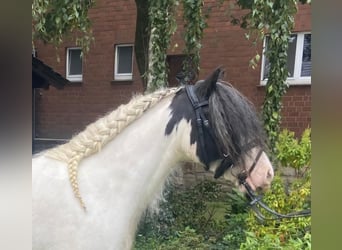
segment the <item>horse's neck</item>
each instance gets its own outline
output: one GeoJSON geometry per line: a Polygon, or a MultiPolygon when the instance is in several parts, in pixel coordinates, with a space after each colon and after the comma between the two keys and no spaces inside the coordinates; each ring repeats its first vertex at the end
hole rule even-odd
{"type": "MultiPolygon", "coordinates": [[[[165,128],[170,116],[169,104],[169,100],[163,100],[162,102],[150,110],[135,122],[129,126],[111,142],[108,143],[100,152],[85,159],[81,162],[79,176],[80,191],[88,211],[97,211],[101,208],[110,218],[106,218],[114,230],[121,233],[133,234],[139,218],[147,206],[156,195],[161,192],[164,182],[174,166],[180,161],[184,159],[185,155],[182,150],[182,144],[190,142],[190,139],[185,139],[178,134],[189,127],[184,123],[179,125],[176,134],[176,130],[170,136],[165,136],[165,128]]],[[[186,134],[190,135],[189,130],[186,134]]]]}

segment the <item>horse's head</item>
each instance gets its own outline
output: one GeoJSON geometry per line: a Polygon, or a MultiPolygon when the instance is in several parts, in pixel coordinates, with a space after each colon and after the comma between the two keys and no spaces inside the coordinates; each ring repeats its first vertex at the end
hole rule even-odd
{"type": "Polygon", "coordinates": [[[273,178],[273,167],[264,150],[265,146],[265,137],[262,125],[254,108],[248,100],[229,84],[219,81],[219,78],[222,73],[222,69],[216,69],[207,79],[199,81],[193,86],[189,85],[177,93],[171,104],[171,117],[165,131],[169,135],[173,130],[184,119],[189,123],[191,128],[190,135],[190,148],[195,147],[195,150],[188,150],[191,159],[204,165],[206,169],[213,171],[215,179],[221,176],[234,181],[239,186],[241,191],[246,191],[242,183],[248,183],[249,187],[254,190],[268,188],[273,178]]]}

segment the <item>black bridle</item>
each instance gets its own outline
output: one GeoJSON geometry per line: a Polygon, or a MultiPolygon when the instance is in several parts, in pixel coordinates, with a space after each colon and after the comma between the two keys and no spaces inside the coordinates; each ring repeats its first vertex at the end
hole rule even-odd
{"type": "MultiPolygon", "coordinates": [[[[238,181],[239,179],[239,184],[244,186],[247,192],[247,195],[250,200],[249,205],[254,212],[257,218],[262,222],[266,220],[301,217],[304,216],[311,216],[311,209],[304,210],[287,214],[282,214],[278,213],[267,206],[262,200],[263,196],[257,196],[245,179],[251,174],[259,160],[264,150],[259,150],[257,155],[248,171],[244,170],[237,175],[238,181]],[[274,218],[266,218],[261,212],[258,205],[263,208],[274,216],[274,218]]],[[[204,137],[204,128],[206,128],[212,138],[214,139],[209,126],[209,122],[204,113],[202,107],[208,106],[209,104],[208,100],[200,101],[199,100],[194,90],[194,85],[186,85],[185,90],[195,112],[196,118],[196,123],[199,135],[199,146],[204,159],[205,169],[208,170],[209,168],[209,158],[207,154],[206,145],[204,137]]],[[[228,169],[233,167],[233,161],[230,155],[223,153],[222,160],[220,164],[215,171],[214,178],[218,178],[228,169]]],[[[253,148],[252,142],[250,145],[247,145],[248,148],[253,148]]]]}
{"type": "MultiPolygon", "coordinates": [[[[193,85],[186,85],[185,88],[188,97],[190,101],[195,112],[196,118],[196,123],[199,135],[199,144],[200,150],[203,156],[205,165],[205,169],[208,170],[209,168],[209,158],[207,154],[206,145],[204,135],[204,128],[207,128],[208,133],[214,141],[214,137],[210,129],[209,122],[204,113],[202,107],[208,106],[209,104],[208,100],[200,101],[195,93],[193,85]]],[[[222,156],[222,160],[220,164],[215,171],[214,177],[215,179],[219,177],[229,168],[233,167],[234,163],[230,155],[223,153],[222,156]]],[[[242,184],[254,169],[263,152],[264,151],[260,150],[257,155],[254,161],[248,171],[244,170],[238,174],[238,178],[241,183],[242,184]]],[[[245,147],[248,148],[252,148],[254,144],[252,142],[245,147]]],[[[248,183],[245,184],[248,185],[248,183]]]]}
{"type": "Polygon", "coordinates": [[[205,169],[208,170],[209,168],[209,160],[206,149],[204,137],[204,127],[209,128],[209,122],[207,118],[205,116],[202,107],[206,106],[210,105],[209,104],[208,100],[207,100],[200,102],[197,96],[194,91],[194,87],[191,85],[186,85],[185,87],[187,95],[191,103],[196,115],[196,124],[198,129],[200,149],[203,156],[205,165],[205,169]]]}

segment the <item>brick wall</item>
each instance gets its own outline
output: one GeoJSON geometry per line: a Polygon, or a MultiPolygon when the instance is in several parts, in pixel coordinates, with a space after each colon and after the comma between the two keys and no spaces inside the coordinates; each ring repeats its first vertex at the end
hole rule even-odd
{"type": "MultiPolygon", "coordinates": [[[[134,43],[136,10],[134,0],[118,0],[114,1],[98,0],[95,7],[90,11],[90,18],[92,19],[95,42],[90,51],[85,57],[83,68],[83,83],[73,83],[62,90],[57,90],[52,87],[48,90],[39,90],[36,94],[36,137],[43,138],[55,138],[59,139],[69,138],[78,131],[107,112],[112,110],[122,103],[127,103],[134,94],[142,92],[142,85],[136,63],[133,68],[133,80],[128,82],[113,82],[114,68],[114,45],[120,43],[134,43]]],[[[250,42],[245,39],[245,31],[231,24],[229,18],[231,14],[240,15],[241,11],[234,9],[225,12],[225,5],[219,8],[214,7],[210,15],[209,26],[205,31],[201,53],[201,70],[199,78],[203,78],[215,68],[221,64],[227,71],[225,79],[230,82],[253,102],[258,108],[262,103],[265,88],[260,86],[260,66],[255,71],[248,67],[248,62],[257,50],[261,50],[260,46],[255,49],[250,42]]],[[[298,134],[310,124],[311,101],[310,86],[295,86],[290,88],[284,98],[283,121],[283,126],[293,130],[298,134]]],[[[75,45],[72,41],[68,41],[57,51],[52,47],[38,43],[38,57],[51,66],[58,72],[65,76],[65,59],[66,47],[75,45]],[[56,59],[56,52],[60,58],[60,63],[56,59]]],[[[296,24],[295,31],[311,31],[311,9],[309,5],[299,5],[299,13],[296,17],[296,24]]],[[[169,51],[170,55],[182,54],[183,44],[180,40],[183,32],[181,28],[175,35],[169,51]]],[[[215,5],[217,1],[209,0],[206,5],[215,5]]]]}
{"type": "MultiPolygon", "coordinates": [[[[108,112],[116,108],[121,104],[126,103],[137,93],[142,93],[142,86],[136,62],[133,67],[133,74],[134,76],[132,81],[113,81],[114,77],[114,45],[121,43],[133,43],[135,31],[135,19],[136,11],[134,1],[106,1],[102,0],[97,2],[95,7],[89,12],[93,25],[93,30],[95,38],[95,42],[92,46],[90,52],[85,56],[83,66],[83,83],[73,83],[62,90],[57,90],[52,87],[48,90],[39,90],[36,99],[36,137],[43,138],[69,138],[75,133],[82,129],[88,124],[108,112]]],[[[59,64],[56,59],[56,52],[54,48],[50,46],[44,46],[38,43],[38,57],[51,66],[58,72],[65,76],[65,61],[66,47],[74,46],[73,41],[67,41],[57,52],[60,58],[59,64]]]]}

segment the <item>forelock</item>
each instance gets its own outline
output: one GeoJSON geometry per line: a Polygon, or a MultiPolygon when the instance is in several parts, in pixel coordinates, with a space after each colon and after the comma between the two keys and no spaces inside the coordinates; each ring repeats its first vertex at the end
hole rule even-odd
{"type": "Polygon", "coordinates": [[[265,138],[262,125],[253,105],[246,98],[230,85],[218,83],[215,91],[210,95],[209,102],[209,115],[211,123],[219,148],[223,153],[228,154],[232,157],[233,162],[239,161],[250,149],[250,147],[245,147],[252,142],[254,146],[258,146],[264,148],[265,144],[265,138]]]}

